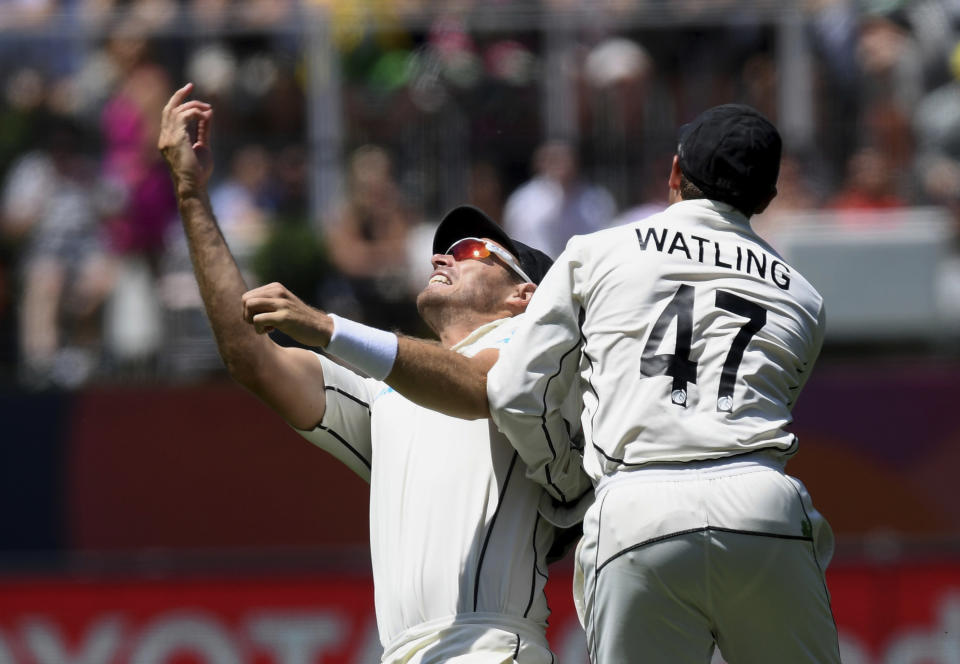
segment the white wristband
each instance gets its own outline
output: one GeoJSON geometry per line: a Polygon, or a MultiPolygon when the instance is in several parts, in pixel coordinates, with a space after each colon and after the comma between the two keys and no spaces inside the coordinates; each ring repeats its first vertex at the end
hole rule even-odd
{"type": "Polygon", "coordinates": [[[370,327],[329,313],[334,322],[333,332],[325,351],[351,364],[375,379],[382,380],[388,376],[396,359],[398,347],[398,337],[393,333],[370,327]]]}

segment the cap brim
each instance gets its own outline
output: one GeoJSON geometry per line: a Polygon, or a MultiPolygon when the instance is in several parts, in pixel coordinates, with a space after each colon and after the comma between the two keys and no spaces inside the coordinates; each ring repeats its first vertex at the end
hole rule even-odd
{"type": "Polygon", "coordinates": [[[533,282],[538,285],[552,264],[552,259],[541,251],[511,239],[504,229],[478,208],[468,205],[462,205],[452,209],[445,214],[435,233],[433,241],[433,254],[445,254],[454,243],[466,237],[486,238],[494,241],[503,247],[516,258],[524,271],[533,282]]]}
{"type": "Polygon", "coordinates": [[[487,238],[493,240],[505,248],[516,257],[521,256],[518,248],[513,241],[500,226],[479,209],[469,205],[462,205],[452,209],[445,214],[435,233],[433,241],[433,254],[445,254],[450,246],[459,240],[468,237],[487,238]]]}

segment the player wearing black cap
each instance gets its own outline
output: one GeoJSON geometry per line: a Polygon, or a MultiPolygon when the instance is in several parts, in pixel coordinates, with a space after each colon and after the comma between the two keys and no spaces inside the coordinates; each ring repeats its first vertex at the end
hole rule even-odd
{"type": "MultiPolygon", "coordinates": [[[[177,91],[163,111],[159,146],[170,167],[200,289],[223,358],[233,377],[276,410],[303,436],[331,453],[370,483],[370,539],[377,621],[384,652],[382,662],[437,664],[455,661],[482,664],[552,664],[555,660],[544,637],[548,612],[544,591],[548,554],[558,542],[558,526],[568,525],[542,488],[526,478],[524,465],[506,439],[486,419],[471,421],[442,414],[402,397],[394,388],[403,385],[410,348],[442,354],[441,370],[483,375],[512,336],[518,318],[551,262],[547,255],[513,241],[477,208],[460,207],[448,213],[437,231],[432,275],[417,300],[422,316],[440,337],[441,345],[410,339],[331,316],[304,304],[279,283],[248,291],[214,218],[205,184],[211,169],[209,135],[212,110],[207,103],[186,100],[190,85],[177,91]],[[263,333],[276,326],[307,345],[319,346],[362,369],[368,378],[308,349],[279,346],[263,333]]],[[[440,377],[420,382],[443,398],[450,393],[440,377]]]]}
{"type": "Polygon", "coordinates": [[[729,663],[839,663],[838,640],[823,572],[833,552],[833,535],[800,482],[784,473],[786,461],[797,451],[798,439],[790,432],[791,410],[821,349],[825,318],[822,298],[810,284],[751,229],[749,216],[763,210],[775,195],[782,143],[775,127],[755,110],[738,104],[710,108],[682,130],[669,178],[670,205],[664,212],[633,223],[571,239],[539,287],[513,339],[487,377],[491,417],[508,436],[535,478],[561,501],[580,491],[580,478],[570,471],[565,419],[558,406],[573,392],[581,395],[585,469],[595,485],[596,500],[584,519],[584,535],[577,553],[575,598],[594,664],[648,663],[708,664],[716,645],[729,663]]]}

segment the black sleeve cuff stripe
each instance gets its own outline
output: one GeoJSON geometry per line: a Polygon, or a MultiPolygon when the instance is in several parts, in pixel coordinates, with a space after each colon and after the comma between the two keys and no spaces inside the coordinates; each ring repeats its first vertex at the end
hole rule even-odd
{"type": "Polygon", "coordinates": [[[324,390],[333,391],[346,397],[367,409],[368,413],[370,409],[370,405],[356,396],[347,392],[339,387],[327,385],[324,390]]]}
{"type": "Polygon", "coordinates": [[[357,449],[352,446],[340,435],[335,431],[318,423],[314,428],[325,432],[332,436],[339,442],[358,459],[360,460],[367,469],[371,469],[371,462],[362,455],[357,449]]]}

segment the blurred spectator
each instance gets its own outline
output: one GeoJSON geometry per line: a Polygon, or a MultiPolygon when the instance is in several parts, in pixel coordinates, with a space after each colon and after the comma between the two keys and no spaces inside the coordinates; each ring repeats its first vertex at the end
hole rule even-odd
{"type": "MultiPolygon", "coordinates": [[[[116,188],[120,204],[108,224],[110,239],[114,250],[121,254],[137,254],[147,257],[151,262],[159,258],[166,229],[175,218],[176,208],[168,176],[154,144],[159,131],[158,108],[162,108],[170,90],[169,77],[163,69],[147,60],[138,60],[132,63],[104,108],[100,119],[104,144],[104,174],[116,188]]],[[[146,48],[145,44],[136,48],[146,48]]]]}
{"type": "Polygon", "coordinates": [[[661,154],[658,159],[651,159],[654,165],[659,167],[660,177],[644,177],[635,183],[634,189],[638,192],[638,203],[619,212],[609,226],[616,226],[635,222],[663,211],[669,204],[667,198],[668,192],[667,179],[662,175],[665,173],[669,174],[673,156],[672,150],[669,154],[661,154]]]}
{"type": "Polygon", "coordinates": [[[578,93],[583,102],[581,128],[584,145],[589,145],[594,155],[604,155],[594,166],[593,173],[622,205],[631,206],[662,198],[665,194],[663,179],[663,170],[660,156],[665,152],[673,155],[675,127],[673,98],[654,66],[654,59],[644,47],[632,40],[621,37],[604,39],[586,53],[583,62],[581,87],[578,93]]]}
{"type": "Polygon", "coordinates": [[[1,19],[3,28],[11,28],[15,30],[21,30],[42,25],[56,9],[57,0],[14,0],[4,3],[1,19]]]}
{"type": "Polygon", "coordinates": [[[762,213],[751,218],[751,226],[765,240],[776,246],[776,234],[785,228],[784,218],[793,213],[810,212],[820,207],[820,198],[814,185],[808,178],[804,160],[795,154],[786,153],[782,156],[777,185],[777,195],[766,209],[762,213]]]}
{"type": "MultiPolygon", "coordinates": [[[[862,148],[852,155],[848,162],[846,178],[840,190],[828,203],[828,207],[839,210],[858,211],[898,208],[906,205],[906,201],[897,194],[897,189],[893,170],[886,155],[875,148],[862,148]]],[[[861,214],[856,219],[866,219],[861,214]]],[[[841,220],[846,218],[841,214],[841,220]]]]}
{"type": "Polygon", "coordinates": [[[480,160],[473,163],[470,169],[467,196],[467,202],[481,209],[492,219],[499,222],[502,216],[504,202],[501,175],[494,163],[486,160],[480,160]]]}
{"type": "Polygon", "coordinates": [[[861,101],[868,106],[890,98],[900,110],[907,111],[912,107],[923,93],[923,65],[918,46],[905,16],[899,10],[887,13],[867,14],[862,19],[856,47],[856,56],[860,71],[860,89],[861,101]]]}
{"type": "Polygon", "coordinates": [[[873,145],[889,156],[897,167],[908,167],[913,154],[909,120],[916,105],[923,93],[924,75],[922,56],[909,22],[903,11],[895,10],[884,13],[870,14],[863,17],[857,42],[856,53],[859,70],[858,100],[861,114],[857,145],[873,145]]]}
{"type": "Polygon", "coordinates": [[[310,302],[320,303],[324,300],[322,290],[331,272],[321,234],[309,218],[307,152],[302,145],[288,145],[274,154],[269,168],[268,201],[261,202],[264,210],[270,210],[272,219],[267,229],[267,235],[251,258],[250,271],[264,283],[275,281],[281,282],[310,302]]]}
{"type": "Polygon", "coordinates": [[[819,170],[831,180],[837,180],[844,161],[856,144],[856,131],[851,131],[848,122],[857,113],[859,66],[857,59],[857,38],[859,30],[859,11],[856,3],[849,0],[810,0],[802,5],[809,18],[807,33],[813,56],[817,56],[815,74],[820,84],[815,99],[826,99],[830,102],[819,104],[814,128],[816,149],[824,158],[819,170]]]}
{"type": "Polygon", "coordinates": [[[950,67],[953,79],[928,93],[918,105],[913,117],[913,125],[917,142],[917,173],[922,194],[926,200],[951,208],[960,224],[960,41],[950,55],[950,67]]]}
{"type": "Polygon", "coordinates": [[[266,28],[283,23],[291,13],[293,4],[292,0],[242,0],[238,3],[239,14],[245,24],[255,28],[266,28]]]}
{"type": "Polygon", "coordinates": [[[332,309],[381,328],[419,329],[412,293],[408,290],[406,281],[408,234],[414,220],[404,201],[393,173],[391,158],[380,146],[368,145],[359,148],[351,155],[348,168],[347,200],[336,213],[327,229],[326,244],[331,264],[339,274],[339,278],[330,282],[324,294],[324,300],[332,309]]]}
{"type": "Polygon", "coordinates": [[[3,102],[0,106],[0,169],[4,169],[18,155],[36,145],[43,115],[42,107],[46,91],[44,78],[40,72],[33,68],[25,67],[13,71],[5,81],[3,92],[3,102]]]}
{"type": "Polygon", "coordinates": [[[142,3],[136,3],[109,41],[109,52],[118,77],[100,116],[103,151],[103,173],[113,190],[114,207],[106,221],[109,246],[119,259],[117,288],[107,306],[105,337],[108,352],[117,369],[125,373],[149,371],[163,340],[162,319],[156,278],[167,229],[176,218],[176,206],[168,175],[156,147],[159,130],[159,112],[171,92],[168,73],[150,58],[148,51],[149,25],[167,15],[150,13],[142,3]],[[142,6],[147,15],[145,19],[132,9],[142,6]]]}
{"type": "Polygon", "coordinates": [[[250,258],[265,238],[274,210],[274,203],[270,185],[271,163],[270,155],[262,146],[253,144],[242,147],[236,152],[231,161],[229,177],[212,189],[211,202],[222,230],[234,256],[248,277],[255,280],[249,273],[250,258]]]}
{"type": "Polygon", "coordinates": [[[39,388],[51,386],[75,387],[86,381],[97,369],[100,361],[102,309],[114,283],[114,266],[102,243],[101,224],[102,190],[96,176],[95,164],[82,154],[82,134],[80,128],[67,119],[57,118],[47,134],[47,149],[30,152],[17,161],[8,175],[3,192],[3,229],[6,236],[20,241],[22,247],[19,334],[21,379],[28,385],[39,388]]]}
{"type": "Polygon", "coordinates": [[[580,176],[577,157],[572,146],[567,141],[553,140],[539,146],[534,155],[534,177],[511,194],[504,209],[504,225],[512,237],[541,249],[553,257],[558,256],[571,236],[600,230],[608,225],[616,215],[616,204],[611,194],[601,186],[588,183],[580,176]]]}

